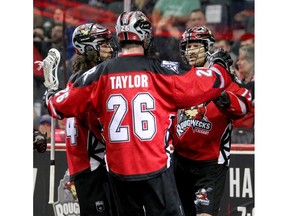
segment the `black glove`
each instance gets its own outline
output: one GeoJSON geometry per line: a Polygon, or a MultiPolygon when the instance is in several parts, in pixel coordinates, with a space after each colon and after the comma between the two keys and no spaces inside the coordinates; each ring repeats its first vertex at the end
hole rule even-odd
{"type": "Polygon", "coordinates": [[[225,68],[227,70],[231,77],[234,82],[241,83],[238,78],[234,71],[235,70],[230,70],[230,67],[233,63],[233,61],[230,55],[227,51],[225,51],[221,48],[217,49],[212,53],[213,54],[207,53],[207,61],[211,67],[212,64],[218,64],[225,68]]]}
{"type": "Polygon", "coordinates": [[[208,63],[211,65],[217,63],[224,67],[229,71],[230,69],[230,67],[233,63],[233,61],[230,55],[226,50],[225,52],[222,48],[218,48],[220,49],[217,49],[211,54],[208,53],[207,58],[208,63]]]}
{"type": "Polygon", "coordinates": [[[44,153],[46,151],[47,147],[47,133],[43,134],[38,130],[33,129],[33,150],[37,150],[40,153],[44,153]]]}
{"type": "Polygon", "coordinates": [[[213,100],[213,101],[219,109],[224,109],[229,108],[231,103],[230,98],[226,91],[223,91],[220,95],[220,96],[213,100]]]}
{"type": "Polygon", "coordinates": [[[48,101],[50,97],[55,95],[55,94],[58,90],[49,89],[47,90],[46,90],[44,94],[42,99],[43,101],[43,105],[47,110],[48,105],[48,101]]]}

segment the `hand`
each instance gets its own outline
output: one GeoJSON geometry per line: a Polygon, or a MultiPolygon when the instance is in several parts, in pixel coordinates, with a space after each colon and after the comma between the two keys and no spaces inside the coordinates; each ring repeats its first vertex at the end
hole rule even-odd
{"type": "Polygon", "coordinates": [[[213,53],[207,53],[207,62],[208,62],[210,66],[214,64],[218,64],[225,68],[230,75],[231,77],[234,82],[240,83],[240,82],[234,70],[230,69],[233,63],[233,61],[230,55],[227,51],[225,51],[221,48],[217,49],[215,49],[213,53]]]}
{"type": "Polygon", "coordinates": [[[56,91],[57,90],[49,89],[47,90],[46,90],[43,96],[43,99],[42,97],[44,107],[47,108],[48,106],[48,102],[50,97],[55,95],[56,91]]]}
{"type": "Polygon", "coordinates": [[[33,133],[33,150],[37,150],[37,152],[42,153],[46,152],[47,146],[47,133],[43,134],[38,130],[34,130],[33,133]]]}
{"type": "Polygon", "coordinates": [[[226,91],[223,91],[220,95],[220,96],[215,99],[214,99],[213,103],[214,102],[216,106],[220,109],[225,109],[229,108],[231,103],[230,98],[226,91]]]}
{"type": "Polygon", "coordinates": [[[208,60],[209,65],[215,64],[217,63],[226,68],[228,72],[230,69],[230,67],[233,63],[233,61],[230,55],[227,51],[224,51],[221,47],[220,49],[216,49],[212,54],[208,53],[207,58],[207,62],[208,60]]]}

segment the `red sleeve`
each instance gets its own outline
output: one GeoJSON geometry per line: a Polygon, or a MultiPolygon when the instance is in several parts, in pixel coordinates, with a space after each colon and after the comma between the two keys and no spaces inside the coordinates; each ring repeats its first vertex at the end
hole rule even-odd
{"type": "Polygon", "coordinates": [[[221,109],[220,111],[225,115],[230,118],[235,120],[241,118],[247,114],[252,108],[252,100],[251,93],[248,89],[244,88],[242,88],[237,84],[233,82],[227,87],[226,91],[230,99],[230,107],[226,109],[221,109]]]}
{"type": "Polygon", "coordinates": [[[56,118],[73,117],[78,117],[82,115],[85,111],[89,111],[91,106],[91,101],[90,94],[94,86],[93,84],[90,85],[82,87],[75,87],[71,85],[67,85],[65,89],[58,92],[52,97],[49,98],[48,105],[48,110],[52,117],[56,118]]]}
{"type": "Polygon", "coordinates": [[[176,75],[174,80],[175,84],[175,93],[174,91],[176,102],[178,107],[182,108],[187,107],[187,100],[189,100],[189,106],[195,106],[203,103],[208,102],[213,100],[220,95],[223,90],[227,88],[232,81],[231,77],[227,71],[221,66],[217,64],[213,64],[211,68],[196,67],[198,68],[192,67],[190,71],[181,75],[176,75]]]}

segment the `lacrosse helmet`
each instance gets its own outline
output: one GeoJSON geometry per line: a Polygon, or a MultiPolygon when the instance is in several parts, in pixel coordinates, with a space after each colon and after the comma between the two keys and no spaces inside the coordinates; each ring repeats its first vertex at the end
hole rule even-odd
{"type": "Polygon", "coordinates": [[[105,43],[105,42],[110,44],[113,52],[113,56],[117,55],[116,54],[117,48],[115,41],[113,39],[111,31],[109,29],[102,25],[93,23],[86,23],[88,24],[83,24],[77,27],[74,31],[72,37],[72,43],[75,50],[76,54],[81,55],[86,54],[87,51],[94,51],[92,50],[99,52],[100,50],[100,44],[105,43]]]}
{"type": "Polygon", "coordinates": [[[120,14],[117,20],[115,28],[119,43],[120,43],[121,46],[123,43],[132,42],[141,43],[145,51],[151,46],[151,43],[153,39],[152,28],[151,23],[144,13],[140,11],[132,11],[130,12],[124,12],[120,14]]]}
{"type": "Polygon", "coordinates": [[[179,49],[180,49],[180,53],[182,60],[186,63],[188,63],[186,56],[186,48],[187,44],[192,43],[202,43],[204,46],[206,54],[213,45],[215,41],[215,39],[210,29],[205,26],[200,26],[198,27],[191,27],[185,30],[185,31],[182,35],[180,40],[180,44],[179,49]]]}

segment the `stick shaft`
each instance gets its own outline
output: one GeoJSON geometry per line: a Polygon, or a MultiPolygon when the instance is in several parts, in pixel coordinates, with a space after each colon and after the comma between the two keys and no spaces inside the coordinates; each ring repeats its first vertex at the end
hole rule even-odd
{"type": "Polygon", "coordinates": [[[54,194],[55,178],[55,165],[50,165],[50,178],[49,193],[49,202],[47,203],[52,204],[54,203],[54,194]]]}
{"type": "Polygon", "coordinates": [[[49,191],[49,204],[53,204],[54,202],[54,197],[55,179],[55,135],[56,119],[55,119],[51,117],[51,141],[50,158],[50,174],[49,191]]]}

